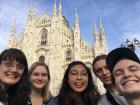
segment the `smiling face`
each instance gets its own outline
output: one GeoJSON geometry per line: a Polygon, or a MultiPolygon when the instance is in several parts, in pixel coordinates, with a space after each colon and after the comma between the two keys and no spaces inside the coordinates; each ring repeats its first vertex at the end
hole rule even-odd
{"type": "Polygon", "coordinates": [[[38,89],[42,89],[47,85],[48,81],[48,73],[45,67],[41,65],[39,65],[35,68],[34,69],[31,75],[30,76],[30,80],[32,87],[33,88],[38,89]]]}
{"type": "Polygon", "coordinates": [[[124,60],[120,60],[114,67],[113,71],[113,75],[115,79],[115,84],[119,93],[123,95],[123,96],[138,95],[140,96],[140,64],[134,61],[126,59],[122,59],[124,60]]]}
{"type": "Polygon", "coordinates": [[[111,74],[106,64],[106,63],[105,59],[100,59],[102,60],[99,60],[93,65],[94,71],[98,78],[99,76],[100,80],[104,83],[102,84],[106,84],[106,87],[108,85],[112,85],[111,74]]]}
{"type": "Polygon", "coordinates": [[[74,66],[73,66],[70,71],[68,77],[68,82],[73,91],[78,92],[76,93],[81,93],[82,92],[87,88],[88,82],[88,75],[87,71],[83,65],[79,64],[74,66]]]}
{"type": "Polygon", "coordinates": [[[19,62],[15,60],[10,61],[12,60],[4,60],[6,61],[2,61],[0,65],[0,80],[4,85],[9,87],[10,86],[16,84],[21,78],[23,74],[24,68],[25,67],[21,64],[19,64],[19,62]]]}

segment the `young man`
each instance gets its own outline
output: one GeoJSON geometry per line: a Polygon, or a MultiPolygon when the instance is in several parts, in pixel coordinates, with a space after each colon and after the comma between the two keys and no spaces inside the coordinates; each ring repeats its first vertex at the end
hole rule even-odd
{"type": "Polygon", "coordinates": [[[107,90],[105,94],[102,95],[98,103],[98,105],[126,105],[126,103],[123,97],[122,97],[117,94],[116,95],[116,91],[114,85],[112,84],[111,73],[106,64],[106,61],[107,55],[101,55],[97,56],[94,60],[92,64],[93,70],[93,71],[98,78],[103,82],[104,86],[106,89],[107,90]]]}
{"type": "Polygon", "coordinates": [[[126,99],[128,103],[128,105],[140,105],[140,61],[138,57],[131,49],[125,48],[118,48],[110,52],[108,56],[106,61],[110,71],[111,71],[112,75],[113,82],[115,85],[120,95],[124,96],[126,99]]]}

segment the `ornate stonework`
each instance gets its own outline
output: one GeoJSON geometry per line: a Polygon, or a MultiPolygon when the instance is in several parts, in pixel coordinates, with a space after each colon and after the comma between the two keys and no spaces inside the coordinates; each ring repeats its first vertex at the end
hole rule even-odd
{"type": "MultiPolygon", "coordinates": [[[[27,57],[29,65],[30,66],[33,62],[38,61],[38,60],[43,61],[49,66],[51,77],[51,86],[50,88],[53,94],[56,95],[59,89],[63,76],[65,70],[68,64],[72,61],[76,60],[80,60],[84,62],[91,68],[92,60],[93,62],[94,57],[100,54],[106,54],[107,52],[107,47],[104,32],[104,30],[101,21],[100,24],[100,28],[98,33],[96,27],[95,22],[94,25],[94,30],[93,28],[94,34],[94,41],[93,46],[91,46],[82,39],[79,26],[79,22],[77,14],[77,12],[75,16],[75,23],[74,28],[70,28],[68,20],[62,15],[62,7],[61,2],[59,2],[58,13],[56,7],[56,3],[54,3],[54,6],[52,14],[53,15],[45,14],[42,16],[38,16],[37,11],[36,13],[36,8],[30,8],[28,14],[26,22],[24,31],[17,37],[16,32],[16,22],[13,26],[10,34],[9,39],[8,47],[14,47],[20,49],[24,52],[27,57]]],[[[98,84],[98,89],[99,87],[101,92],[104,91],[101,86],[99,80],[94,76],[95,83],[98,84]]]]}

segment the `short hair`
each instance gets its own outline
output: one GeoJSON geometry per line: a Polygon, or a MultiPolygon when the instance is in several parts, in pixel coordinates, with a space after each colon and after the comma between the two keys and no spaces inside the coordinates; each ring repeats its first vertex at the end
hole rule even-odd
{"type": "Polygon", "coordinates": [[[117,48],[111,51],[108,55],[106,61],[108,67],[112,75],[112,83],[115,84],[115,79],[113,75],[113,69],[114,67],[117,63],[118,62],[124,59],[127,59],[140,63],[140,62],[139,58],[134,51],[129,48],[122,47],[118,47],[120,48],[117,48]]]}
{"type": "Polygon", "coordinates": [[[106,60],[107,56],[108,55],[103,54],[101,55],[96,56],[94,60],[93,61],[92,65],[93,71],[95,74],[96,75],[94,68],[95,63],[100,60],[106,60]]]}

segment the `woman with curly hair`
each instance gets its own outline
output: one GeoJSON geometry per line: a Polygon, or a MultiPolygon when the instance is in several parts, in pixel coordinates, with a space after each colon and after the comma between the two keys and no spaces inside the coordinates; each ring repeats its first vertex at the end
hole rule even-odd
{"type": "Polygon", "coordinates": [[[11,48],[4,50],[0,55],[0,100],[1,104],[6,105],[20,105],[24,100],[28,94],[29,88],[27,80],[28,72],[28,66],[26,58],[23,52],[17,49],[13,48],[11,48]]]}
{"type": "Polygon", "coordinates": [[[32,64],[30,69],[29,72],[28,78],[30,87],[31,87],[30,93],[28,97],[28,99],[24,105],[47,105],[47,104],[50,100],[52,97],[52,96],[49,89],[50,79],[50,75],[48,66],[44,63],[38,62],[36,62],[32,64]]]}
{"type": "Polygon", "coordinates": [[[63,79],[62,85],[59,92],[58,96],[57,96],[53,99],[51,101],[48,105],[96,105],[97,103],[97,98],[98,92],[95,88],[94,83],[93,85],[93,80],[92,75],[89,69],[83,62],[79,61],[74,61],[68,65],[68,67],[65,72],[63,79]]]}

